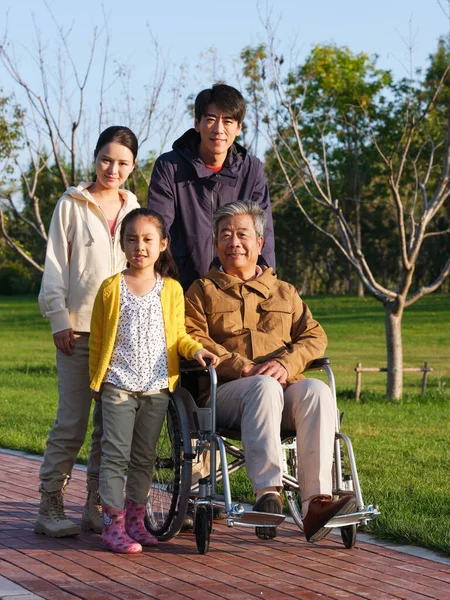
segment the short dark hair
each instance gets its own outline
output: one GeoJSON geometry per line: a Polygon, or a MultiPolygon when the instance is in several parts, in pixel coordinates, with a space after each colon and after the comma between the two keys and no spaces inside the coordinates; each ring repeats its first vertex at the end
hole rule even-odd
{"type": "MultiPolygon", "coordinates": [[[[122,222],[120,232],[120,247],[124,250],[124,241],[126,229],[133,221],[140,217],[145,217],[153,222],[157,229],[161,240],[168,239],[168,232],[164,221],[161,215],[157,212],[145,207],[137,208],[127,213],[122,222]]],[[[178,276],[178,270],[170,249],[169,244],[166,249],[160,254],[154,266],[155,271],[162,277],[167,276],[177,280],[178,276]]]]}
{"type": "Polygon", "coordinates": [[[102,147],[113,142],[119,143],[129,149],[132,153],[135,161],[136,160],[138,151],[138,141],[134,133],[128,127],[122,126],[110,126],[101,133],[98,139],[94,152],[94,158],[97,158],[97,156],[102,147]]]}
{"type": "Polygon", "coordinates": [[[197,95],[195,102],[195,120],[200,121],[202,116],[206,116],[209,105],[214,104],[222,111],[233,118],[241,125],[243,121],[246,113],[246,103],[241,93],[233,87],[225,84],[216,84],[211,87],[202,91],[197,95]]]}

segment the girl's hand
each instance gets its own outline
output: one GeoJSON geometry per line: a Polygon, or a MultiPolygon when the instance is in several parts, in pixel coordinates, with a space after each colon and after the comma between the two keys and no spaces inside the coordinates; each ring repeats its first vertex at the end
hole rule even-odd
{"type": "Polygon", "coordinates": [[[91,389],[91,396],[96,402],[100,402],[101,400],[101,392],[99,391],[95,391],[91,389]]]}
{"type": "Polygon", "coordinates": [[[206,366],[204,359],[208,357],[211,361],[212,366],[216,367],[219,364],[220,360],[218,356],[210,352],[205,349],[199,349],[194,355],[194,359],[198,361],[201,366],[206,366]]]}
{"type": "Polygon", "coordinates": [[[70,356],[73,354],[74,342],[75,341],[73,329],[69,329],[63,330],[53,334],[54,343],[57,348],[66,355],[70,356]]]}

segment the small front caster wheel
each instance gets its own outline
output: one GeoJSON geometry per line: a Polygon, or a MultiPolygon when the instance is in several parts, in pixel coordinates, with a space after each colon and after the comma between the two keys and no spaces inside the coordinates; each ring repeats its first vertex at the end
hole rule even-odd
{"type": "Polygon", "coordinates": [[[357,528],[355,524],[347,526],[341,527],[341,535],[343,543],[345,548],[349,549],[353,548],[356,542],[356,532],[357,528]]]}
{"type": "Polygon", "coordinates": [[[195,534],[197,549],[200,554],[206,554],[209,549],[210,540],[211,524],[211,519],[209,513],[206,506],[199,506],[196,513],[195,524],[195,534]]]}

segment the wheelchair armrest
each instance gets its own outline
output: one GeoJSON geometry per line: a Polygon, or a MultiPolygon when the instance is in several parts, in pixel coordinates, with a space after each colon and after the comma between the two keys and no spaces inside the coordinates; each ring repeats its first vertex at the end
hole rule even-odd
{"type": "Polygon", "coordinates": [[[323,366],[327,365],[331,365],[331,359],[330,359],[326,357],[322,357],[324,358],[317,359],[308,364],[307,369],[306,367],[305,371],[315,370],[319,370],[323,368],[323,366]]]}

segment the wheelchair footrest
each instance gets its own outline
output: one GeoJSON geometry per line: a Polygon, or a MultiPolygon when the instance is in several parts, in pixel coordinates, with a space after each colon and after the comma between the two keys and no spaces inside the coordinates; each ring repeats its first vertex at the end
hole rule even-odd
{"type": "Polygon", "coordinates": [[[230,515],[227,520],[229,526],[237,525],[249,527],[276,527],[286,519],[285,515],[252,511],[247,511],[240,514],[230,515]]]}
{"type": "Polygon", "coordinates": [[[372,505],[370,505],[357,512],[346,514],[337,515],[330,520],[325,526],[327,528],[335,528],[342,527],[355,524],[363,524],[367,522],[376,518],[380,513],[378,509],[372,505]]]}

